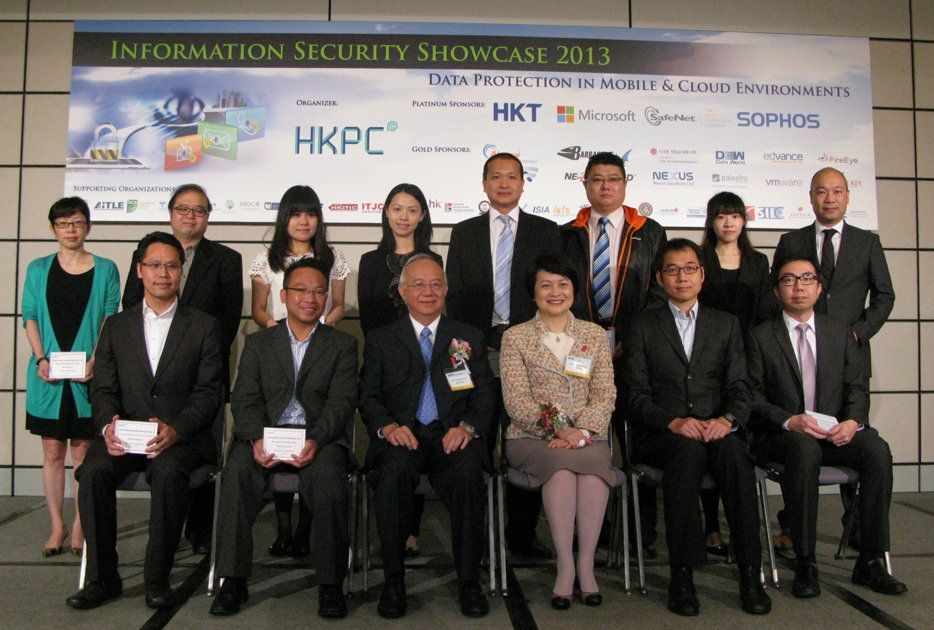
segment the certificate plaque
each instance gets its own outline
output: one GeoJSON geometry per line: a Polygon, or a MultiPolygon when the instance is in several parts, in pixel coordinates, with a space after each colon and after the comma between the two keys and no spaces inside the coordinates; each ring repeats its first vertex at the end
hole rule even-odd
{"type": "Polygon", "coordinates": [[[56,380],[69,379],[76,379],[84,378],[86,374],[87,352],[52,352],[48,354],[49,364],[49,377],[56,380]]]}
{"type": "Polygon", "coordinates": [[[117,419],[114,424],[114,433],[116,438],[122,445],[128,454],[146,454],[147,443],[157,435],[158,431],[158,423],[154,422],[117,419]]]}
{"type": "Polygon", "coordinates": [[[266,455],[272,455],[274,459],[282,461],[289,461],[301,453],[305,446],[306,432],[304,428],[265,427],[263,437],[266,455]]]}
{"type": "Polygon", "coordinates": [[[815,419],[821,429],[828,431],[839,423],[836,418],[832,416],[810,410],[806,410],[805,413],[815,419]]]}

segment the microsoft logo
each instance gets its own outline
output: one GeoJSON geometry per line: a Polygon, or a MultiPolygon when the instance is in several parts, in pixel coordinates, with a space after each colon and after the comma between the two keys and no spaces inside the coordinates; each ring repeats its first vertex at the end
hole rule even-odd
{"type": "Polygon", "coordinates": [[[557,123],[575,123],[575,110],[574,106],[558,105],[557,108],[557,123]]]}

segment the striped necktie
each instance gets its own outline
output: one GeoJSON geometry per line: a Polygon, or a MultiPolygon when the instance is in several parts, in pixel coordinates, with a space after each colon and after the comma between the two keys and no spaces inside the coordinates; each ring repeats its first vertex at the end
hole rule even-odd
{"type": "Polygon", "coordinates": [[[592,284],[595,303],[601,320],[609,320],[612,314],[611,307],[611,293],[610,274],[609,237],[607,231],[607,225],[609,221],[607,217],[600,217],[599,222],[600,231],[594,249],[592,275],[592,284]]]}
{"type": "Polygon", "coordinates": [[[510,281],[514,242],[514,236],[511,225],[512,221],[508,215],[502,215],[496,218],[503,223],[502,229],[497,246],[495,272],[494,301],[494,310],[503,323],[508,323],[510,314],[510,281]]]}
{"type": "Polygon", "coordinates": [[[431,382],[431,363],[433,344],[431,338],[431,331],[428,327],[424,327],[419,336],[419,344],[425,365],[426,371],[425,377],[416,416],[420,423],[427,425],[436,420],[438,416],[436,401],[431,382]]]}

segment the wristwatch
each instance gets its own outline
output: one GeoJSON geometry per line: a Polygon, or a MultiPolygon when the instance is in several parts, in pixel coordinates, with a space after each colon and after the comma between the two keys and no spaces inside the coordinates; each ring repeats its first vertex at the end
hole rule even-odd
{"type": "Polygon", "coordinates": [[[471,438],[474,438],[478,435],[474,427],[468,423],[462,421],[458,424],[462,428],[469,434],[471,438]]]}
{"type": "Polygon", "coordinates": [[[722,416],[731,423],[731,429],[736,429],[738,425],[736,418],[732,413],[726,413],[722,416]]]}
{"type": "Polygon", "coordinates": [[[36,364],[37,366],[43,362],[44,361],[48,362],[50,360],[45,356],[41,356],[43,357],[37,357],[36,360],[36,364]]]}
{"type": "Polygon", "coordinates": [[[592,436],[592,432],[587,429],[585,429],[581,428],[580,430],[584,437],[585,438],[589,440],[592,436]]]}

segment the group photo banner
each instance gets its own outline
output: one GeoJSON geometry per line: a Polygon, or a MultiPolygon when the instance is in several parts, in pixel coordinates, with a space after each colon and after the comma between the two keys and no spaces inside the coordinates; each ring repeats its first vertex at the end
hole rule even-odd
{"type": "Polygon", "coordinates": [[[379,224],[386,193],[399,182],[411,182],[424,190],[434,224],[449,225],[489,209],[482,187],[482,165],[499,151],[518,155],[526,170],[522,209],[564,224],[588,203],[582,183],[588,157],[609,150],[625,159],[627,174],[626,203],[668,227],[702,227],[708,198],[726,189],[743,197],[750,228],[790,229],[813,221],[808,195],[811,174],[826,166],[843,171],[851,188],[847,221],[868,229],[877,229],[869,39],[720,32],[487,24],[330,22],[78,21],[75,26],[64,192],[87,199],[97,222],[164,222],[171,190],[190,181],[206,187],[213,205],[212,222],[273,223],[283,191],[296,184],[312,186],[321,198],[326,222],[342,224],[379,224]]]}

